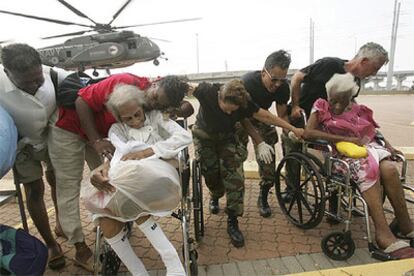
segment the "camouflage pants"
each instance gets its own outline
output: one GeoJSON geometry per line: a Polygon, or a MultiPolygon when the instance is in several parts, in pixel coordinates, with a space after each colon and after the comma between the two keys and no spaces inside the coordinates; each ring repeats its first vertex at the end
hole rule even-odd
{"type": "Polygon", "coordinates": [[[242,216],[243,212],[243,203],[245,190],[244,185],[243,160],[246,158],[246,154],[233,133],[229,134],[210,134],[205,132],[194,125],[192,129],[196,158],[200,161],[202,174],[204,176],[205,182],[210,192],[211,197],[220,198],[226,194],[227,205],[225,210],[228,215],[238,216],[242,216]]]}
{"type": "MultiPolygon", "coordinates": [[[[261,188],[262,187],[269,189],[274,185],[275,169],[275,154],[273,154],[273,160],[271,163],[267,164],[262,161],[258,158],[256,144],[255,146],[256,160],[258,164],[259,168],[259,173],[261,180],[259,184],[261,188]]],[[[268,144],[274,148],[276,143],[278,142],[278,137],[277,133],[276,128],[263,123],[254,119],[250,119],[253,125],[259,133],[263,140],[268,144]]],[[[247,133],[243,128],[238,134],[240,138],[239,138],[242,142],[245,149],[247,152],[247,148],[248,138],[247,133]]]]}
{"type": "MultiPolygon", "coordinates": [[[[286,161],[286,181],[288,184],[287,189],[289,189],[289,183],[299,183],[301,171],[300,173],[300,166],[298,162],[286,161]]],[[[302,152],[302,143],[295,141],[291,139],[283,132],[281,136],[283,153],[284,156],[292,152],[302,152]]],[[[296,127],[303,128],[304,126],[304,119],[300,118],[295,120],[289,118],[290,123],[296,127]]]]}
{"type": "MultiPolygon", "coordinates": [[[[298,183],[300,179],[300,164],[297,162],[293,162],[289,160],[286,163],[286,181],[288,184],[287,189],[289,189],[289,183],[298,183]]],[[[289,136],[284,133],[282,133],[281,138],[282,142],[283,154],[284,156],[292,152],[301,152],[302,150],[302,144],[299,142],[294,141],[288,137],[289,136]]]]}

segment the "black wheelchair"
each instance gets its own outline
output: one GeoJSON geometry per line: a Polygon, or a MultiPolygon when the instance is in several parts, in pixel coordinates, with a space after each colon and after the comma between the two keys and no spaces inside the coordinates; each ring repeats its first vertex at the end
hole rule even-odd
{"type": "MultiPolygon", "coordinates": [[[[182,251],[184,267],[188,276],[198,275],[198,266],[197,261],[198,255],[195,246],[194,237],[193,239],[190,232],[191,214],[194,213],[194,228],[195,240],[200,241],[204,233],[203,210],[201,178],[201,171],[198,161],[191,162],[189,156],[188,148],[184,148],[178,155],[178,169],[182,190],[182,197],[178,209],[172,213],[172,217],[179,219],[181,224],[183,244],[182,251]],[[192,167],[193,173],[191,177],[190,163],[192,167]],[[190,188],[190,179],[192,185],[190,188]]],[[[116,275],[122,262],[116,254],[106,242],[102,238],[102,232],[99,226],[97,227],[96,236],[94,258],[94,275],[116,275]]],[[[133,226],[133,222],[129,222],[125,224],[129,238],[133,226]]],[[[187,120],[177,120],[178,124],[187,129],[187,120]]]]}
{"type": "MultiPolygon", "coordinates": [[[[373,242],[371,235],[368,207],[357,187],[350,177],[349,165],[343,160],[333,157],[332,148],[326,141],[304,141],[302,145],[302,152],[290,152],[281,160],[276,170],[275,189],[280,208],[289,221],[299,228],[308,229],[316,227],[326,214],[331,222],[345,222],[345,230],[328,234],[321,240],[321,247],[325,255],[334,260],[346,260],[354,254],[355,244],[351,236],[350,226],[353,216],[363,216],[365,221],[368,245],[371,256],[380,260],[389,260],[394,259],[388,254],[379,249],[373,242]],[[346,168],[346,173],[340,175],[334,172],[333,167],[336,163],[346,168]],[[313,155],[310,151],[311,149],[316,150],[313,155]],[[322,153],[322,157],[317,156],[322,153]]],[[[414,192],[413,186],[406,183],[407,162],[402,155],[397,157],[402,164],[401,169],[401,182],[404,190],[414,192]]],[[[407,191],[405,195],[408,202],[414,203],[413,197],[407,191]]],[[[396,233],[398,229],[396,222],[389,227],[396,233]]],[[[414,246],[414,240],[410,240],[412,246],[414,246]]]]}

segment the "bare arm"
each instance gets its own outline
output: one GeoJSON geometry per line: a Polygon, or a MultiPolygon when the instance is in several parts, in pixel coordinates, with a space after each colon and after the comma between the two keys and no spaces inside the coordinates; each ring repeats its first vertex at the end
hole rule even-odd
{"type": "Polygon", "coordinates": [[[111,143],[107,140],[103,140],[98,131],[95,125],[94,115],[92,110],[84,100],[80,97],[78,97],[75,103],[77,113],[79,117],[82,129],[84,130],[91,144],[98,153],[102,155],[106,153],[113,154],[115,149],[111,143]]]}
{"type": "Polygon", "coordinates": [[[320,139],[328,141],[334,143],[343,141],[350,142],[361,145],[361,142],[359,138],[355,137],[350,137],[332,134],[318,130],[319,123],[318,121],[317,112],[313,112],[310,116],[310,117],[307,123],[304,133],[304,138],[307,139],[311,140],[320,139]]]}
{"type": "MultiPolygon", "coordinates": [[[[288,115],[287,105],[285,104],[276,104],[275,108],[277,113],[278,117],[282,118],[284,121],[289,122],[288,115]]],[[[284,129],[283,130],[284,132],[288,132],[284,129]]]]}
{"type": "Polygon", "coordinates": [[[114,192],[115,188],[109,183],[108,170],[109,172],[110,165],[109,161],[106,161],[106,162],[95,169],[91,172],[91,176],[90,178],[91,184],[99,190],[101,191],[110,192],[114,192]]]}
{"type": "Polygon", "coordinates": [[[121,159],[122,161],[131,160],[137,160],[144,159],[151,156],[155,154],[152,148],[149,148],[142,150],[128,153],[124,155],[121,159]]]}
{"type": "Polygon", "coordinates": [[[301,90],[301,85],[303,81],[306,74],[298,70],[299,71],[296,71],[291,80],[291,91],[292,107],[292,111],[291,116],[294,118],[300,118],[302,109],[299,107],[299,103],[301,90]]]}
{"type": "Polygon", "coordinates": [[[300,129],[293,126],[289,123],[284,120],[283,119],[276,116],[267,110],[260,108],[257,112],[253,114],[253,117],[258,120],[266,124],[278,126],[288,130],[294,132],[297,137],[301,138],[303,134],[303,129],[300,129]]]}
{"type": "Polygon", "coordinates": [[[190,102],[183,100],[180,105],[181,106],[177,108],[171,112],[170,117],[171,118],[173,119],[177,117],[181,117],[185,118],[189,117],[194,113],[194,109],[190,102]]]}
{"type": "Polygon", "coordinates": [[[382,134],[382,133],[377,130],[377,134],[381,136],[382,136],[383,142],[384,140],[384,147],[388,149],[391,153],[393,157],[398,154],[401,154],[402,156],[402,152],[401,151],[394,148],[389,142],[382,134]]]}
{"type": "Polygon", "coordinates": [[[253,125],[250,120],[245,118],[246,119],[244,119],[240,121],[242,125],[245,129],[248,134],[252,139],[254,143],[255,144],[257,145],[264,141],[263,140],[261,136],[253,125]]]}
{"type": "Polygon", "coordinates": [[[196,83],[188,83],[189,85],[190,86],[188,91],[187,92],[187,96],[192,96],[193,94],[193,93],[198,86],[198,84],[196,83]]]}

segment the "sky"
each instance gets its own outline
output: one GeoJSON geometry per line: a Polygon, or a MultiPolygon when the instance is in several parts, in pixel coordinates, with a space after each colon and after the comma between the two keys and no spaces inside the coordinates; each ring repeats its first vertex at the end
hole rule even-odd
{"type": "MultiPolygon", "coordinates": [[[[117,26],[138,24],[186,18],[203,17],[198,21],[141,27],[131,29],[144,36],[169,40],[170,42],[155,41],[168,58],[168,62],[161,59],[158,67],[149,62],[136,64],[130,67],[119,69],[114,72],[131,72],[139,75],[158,76],[169,74],[187,74],[201,72],[207,72],[261,69],[265,59],[271,52],[281,49],[288,50],[292,56],[291,68],[295,69],[304,67],[309,64],[309,26],[311,17],[315,27],[314,55],[315,59],[327,56],[335,56],[350,60],[361,45],[370,41],[380,43],[385,49],[390,50],[394,0],[243,0],[154,0],[148,1],[134,0],[111,25],[117,26]]],[[[66,39],[40,40],[41,37],[83,30],[83,27],[67,26],[7,15],[0,13],[0,41],[11,39],[16,42],[24,42],[36,47],[40,47],[63,43],[66,39]]],[[[400,0],[401,7],[394,66],[394,70],[414,70],[414,0],[400,0]]],[[[80,18],[56,0],[2,0],[0,4],[0,9],[81,23],[90,24],[86,19],[80,18]]],[[[111,1],[93,0],[66,0],[72,5],[99,23],[108,23],[112,16],[123,4],[124,0],[111,1]]],[[[386,65],[380,70],[387,71],[386,65]]]]}

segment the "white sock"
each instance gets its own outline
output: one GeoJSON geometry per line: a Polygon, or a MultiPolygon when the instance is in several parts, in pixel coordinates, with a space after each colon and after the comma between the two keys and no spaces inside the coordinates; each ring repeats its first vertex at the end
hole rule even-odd
{"type": "Polygon", "coordinates": [[[149,219],[139,226],[140,229],[145,235],[152,245],[160,255],[166,267],[167,272],[166,275],[169,276],[186,276],[185,271],[183,266],[175,249],[164,233],[160,227],[158,223],[157,224],[151,216],[149,219]]]}
{"type": "Polygon", "coordinates": [[[126,231],[123,230],[112,238],[104,238],[116,253],[132,275],[148,276],[148,273],[144,265],[141,261],[137,256],[133,250],[126,235],[126,231]]]}

